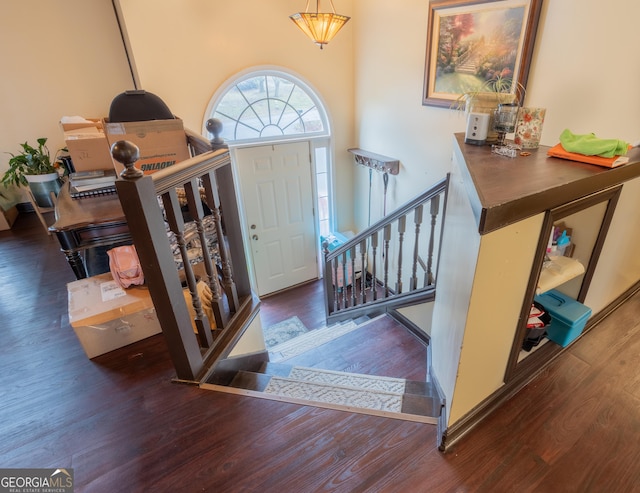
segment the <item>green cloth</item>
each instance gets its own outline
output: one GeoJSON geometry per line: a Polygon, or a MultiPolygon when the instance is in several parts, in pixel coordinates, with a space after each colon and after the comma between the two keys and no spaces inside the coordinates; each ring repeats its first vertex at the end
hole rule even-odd
{"type": "Polygon", "coordinates": [[[589,134],[579,135],[574,134],[566,128],[560,135],[560,142],[563,148],[567,151],[591,156],[595,155],[607,158],[626,154],[628,150],[629,144],[619,139],[601,139],[596,137],[593,133],[589,134]]]}

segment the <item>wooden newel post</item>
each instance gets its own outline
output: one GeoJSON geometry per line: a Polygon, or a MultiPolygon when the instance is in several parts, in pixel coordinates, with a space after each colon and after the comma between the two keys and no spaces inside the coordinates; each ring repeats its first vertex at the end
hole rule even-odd
{"type": "Polygon", "coordinates": [[[134,144],[132,142],[120,140],[115,142],[111,147],[111,152],[114,159],[124,165],[124,169],[119,176],[125,179],[130,179],[142,177],[145,174],[139,169],[135,168],[135,162],[139,159],[140,155],[139,148],[134,144]]]}
{"type": "Polygon", "coordinates": [[[112,156],[126,167],[115,184],[134,244],[143,246],[136,249],[162,331],[167,343],[167,347],[175,368],[178,380],[194,380],[202,367],[202,354],[193,330],[189,313],[171,249],[167,243],[167,248],[155,248],[154,245],[161,244],[160,237],[166,242],[166,230],[161,210],[159,206],[153,179],[135,168],[135,163],[139,158],[139,149],[133,143],[126,141],[117,141],[111,146],[112,156]]]}
{"type": "Polygon", "coordinates": [[[329,243],[326,239],[322,242],[323,262],[323,273],[325,300],[325,307],[327,316],[334,312],[339,308],[337,304],[338,302],[335,279],[337,278],[337,273],[335,273],[331,263],[327,258],[330,252],[329,249],[329,243]]]}

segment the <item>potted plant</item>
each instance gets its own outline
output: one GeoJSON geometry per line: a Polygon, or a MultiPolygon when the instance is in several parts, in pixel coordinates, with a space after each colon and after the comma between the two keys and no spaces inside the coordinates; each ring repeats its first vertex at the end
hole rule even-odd
{"type": "Polygon", "coordinates": [[[497,141],[498,134],[492,129],[493,115],[499,104],[519,102],[523,101],[525,89],[521,84],[517,83],[515,88],[513,88],[513,79],[498,75],[493,78],[485,81],[479,89],[461,94],[459,98],[455,100],[452,105],[453,109],[464,110],[467,116],[471,113],[486,113],[490,115],[487,143],[492,143],[497,141]]]}
{"type": "Polygon", "coordinates": [[[23,151],[17,154],[10,153],[9,166],[2,179],[2,183],[6,187],[13,186],[28,186],[36,202],[39,207],[54,207],[54,202],[51,193],[56,197],[61,187],[60,176],[58,172],[60,165],[56,159],[52,161],[49,150],[46,144],[47,138],[38,138],[36,147],[32,146],[27,142],[20,144],[23,151]]]}

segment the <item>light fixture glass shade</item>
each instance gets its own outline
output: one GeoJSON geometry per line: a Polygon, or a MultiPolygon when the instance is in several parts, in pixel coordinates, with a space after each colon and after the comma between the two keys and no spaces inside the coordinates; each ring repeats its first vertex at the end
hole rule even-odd
{"type": "Polygon", "coordinates": [[[350,17],[334,13],[323,13],[305,12],[291,15],[290,17],[297,26],[322,49],[323,45],[327,44],[339,31],[350,18],[350,17]]]}

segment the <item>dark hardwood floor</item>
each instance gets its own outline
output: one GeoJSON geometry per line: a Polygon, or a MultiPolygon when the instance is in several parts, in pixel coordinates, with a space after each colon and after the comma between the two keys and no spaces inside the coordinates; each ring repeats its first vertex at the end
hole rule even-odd
{"type": "MultiPolygon", "coordinates": [[[[435,426],[201,390],[192,386],[171,383],[172,369],[161,334],[92,360],[87,359],[68,322],[66,283],[75,280],[54,238],[46,235],[34,214],[21,214],[11,231],[0,232],[0,468],[49,467],[74,468],[76,492],[428,492],[640,492],[640,294],[636,296],[570,348],[546,370],[445,454],[437,451],[435,426]]],[[[309,306],[303,295],[312,285],[290,292],[283,306],[276,297],[263,301],[263,324],[280,321],[289,313],[298,315],[310,329],[322,324],[322,307],[309,306]]],[[[371,356],[383,362],[388,355],[382,349],[371,356]]]]}
{"type": "MultiPolygon", "coordinates": [[[[427,346],[391,317],[381,317],[367,323],[336,340],[297,356],[287,359],[285,364],[374,375],[425,381],[427,368],[427,346]],[[381,353],[385,354],[384,358],[379,357],[381,353]]],[[[296,315],[309,330],[324,328],[326,324],[322,280],[298,286],[290,290],[262,299],[260,317],[264,328],[296,315]]]]}

